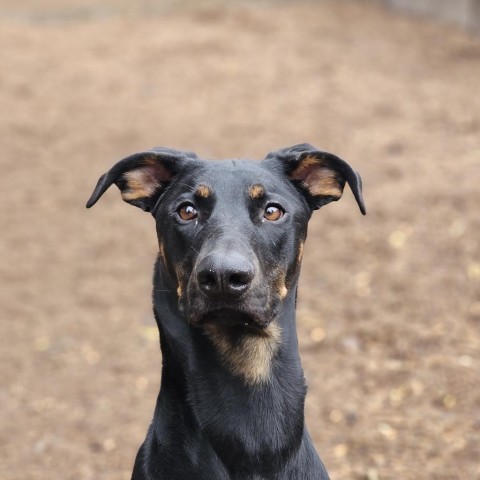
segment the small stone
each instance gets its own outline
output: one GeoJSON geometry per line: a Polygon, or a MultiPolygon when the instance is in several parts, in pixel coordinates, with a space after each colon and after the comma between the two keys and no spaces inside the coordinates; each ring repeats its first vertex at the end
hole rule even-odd
{"type": "Polygon", "coordinates": [[[401,371],[404,365],[402,361],[400,360],[394,359],[390,359],[386,361],[385,365],[388,370],[395,371],[401,371]]]}
{"type": "Polygon", "coordinates": [[[343,444],[337,444],[334,448],[334,455],[338,458],[344,458],[348,453],[348,447],[346,444],[342,443],[343,444]]]}
{"type": "Polygon", "coordinates": [[[34,349],[34,350],[38,352],[42,352],[47,351],[50,347],[50,339],[46,336],[40,336],[35,339],[33,343],[34,349]]]}
{"type": "Polygon", "coordinates": [[[103,445],[102,443],[103,448],[106,452],[110,452],[114,450],[116,447],[116,443],[115,439],[111,438],[107,438],[109,439],[104,440],[103,445]]]}
{"type": "Polygon", "coordinates": [[[413,233],[413,229],[412,225],[406,223],[402,223],[404,224],[399,225],[397,229],[395,230],[389,235],[388,242],[392,248],[398,249],[402,249],[405,245],[409,236],[413,233]]]}
{"type": "Polygon", "coordinates": [[[89,365],[93,366],[99,363],[101,357],[99,352],[95,351],[92,347],[88,345],[84,345],[82,349],[82,355],[83,357],[89,365]]]}
{"type": "Polygon", "coordinates": [[[454,395],[450,394],[448,394],[444,396],[442,402],[445,408],[449,409],[453,409],[456,405],[457,403],[457,399],[454,395]]]}
{"type": "Polygon", "coordinates": [[[366,480],[380,480],[380,477],[377,470],[373,468],[369,468],[367,471],[366,476],[366,480]]]}
{"type": "Polygon", "coordinates": [[[420,381],[415,379],[410,382],[410,387],[412,391],[415,396],[419,396],[423,393],[425,388],[423,383],[420,381]]]}
{"type": "Polygon", "coordinates": [[[467,268],[467,274],[469,279],[474,281],[479,280],[480,280],[480,263],[472,262],[474,263],[469,264],[467,268]]]}
{"type": "Polygon", "coordinates": [[[480,302],[475,302],[471,304],[469,308],[469,312],[472,316],[476,317],[480,317],[480,302]]]}
{"type": "Polygon", "coordinates": [[[392,389],[389,393],[390,404],[394,407],[398,407],[402,404],[404,399],[405,399],[407,393],[404,387],[400,387],[398,388],[392,389]]]}
{"type": "Polygon", "coordinates": [[[397,437],[397,431],[387,423],[382,423],[378,426],[378,430],[380,434],[389,440],[394,441],[397,437]]]}
{"type": "Polygon", "coordinates": [[[311,339],[316,343],[320,343],[321,342],[325,339],[326,335],[326,333],[323,328],[319,327],[315,327],[315,328],[311,330],[310,335],[311,339]]]}
{"type": "Polygon", "coordinates": [[[347,336],[343,338],[342,337],[341,343],[345,350],[346,350],[353,353],[358,352],[360,349],[360,345],[359,341],[356,336],[351,335],[353,336],[347,336]]]}
{"type": "Polygon", "coordinates": [[[396,249],[402,249],[405,245],[407,238],[406,234],[402,231],[396,230],[390,234],[388,241],[391,247],[395,248],[396,249]]]}
{"type": "Polygon", "coordinates": [[[344,413],[337,409],[335,409],[330,412],[329,417],[330,421],[334,423],[339,423],[344,420],[344,413]]]}
{"type": "Polygon", "coordinates": [[[451,237],[456,239],[462,237],[465,232],[467,228],[466,223],[461,219],[457,219],[450,225],[449,229],[449,233],[451,237]]]}
{"type": "Polygon", "coordinates": [[[135,382],[137,390],[144,391],[148,386],[148,379],[144,377],[138,377],[135,382]]]}
{"type": "Polygon", "coordinates": [[[36,454],[40,454],[44,452],[46,448],[46,443],[43,441],[42,440],[35,442],[35,444],[33,446],[33,452],[36,454]]]}
{"type": "Polygon", "coordinates": [[[153,342],[158,342],[159,337],[158,328],[155,326],[147,326],[149,327],[145,327],[141,328],[140,333],[141,337],[145,339],[146,340],[153,342]]]}
{"type": "Polygon", "coordinates": [[[472,367],[473,363],[473,359],[471,356],[467,355],[461,355],[457,360],[459,365],[465,367],[472,367]]]}

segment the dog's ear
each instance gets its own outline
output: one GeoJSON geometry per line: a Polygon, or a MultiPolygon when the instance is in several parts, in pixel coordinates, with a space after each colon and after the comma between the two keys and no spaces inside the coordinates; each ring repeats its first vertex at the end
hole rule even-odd
{"type": "Polygon", "coordinates": [[[362,195],[362,183],[360,175],[353,170],[347,163],[335,155],[317,150],[309,144],[300,144],[270,153],[266,158],[269,163],[273,160],[281,162],[281,167],[290,180],[306,194],[307,200],[313,209],[317,209],[333,201],[339,200],[342,196],[345,183],[349,184],[362,214],[366,215],[366,211],[362,195]]]}
{"type": "Polygon", "coordinates": [[[118,162],[108,172],[101,176],[85,207],[91,208],[114,182],[120,190],[123,200],[146,211],[151,211],[162,192],[172,179],[184,166],[186,162],[195,158],[195,154],[182,152],[164,148],[155,148],[151,150],[131,155],[118,162]]]}

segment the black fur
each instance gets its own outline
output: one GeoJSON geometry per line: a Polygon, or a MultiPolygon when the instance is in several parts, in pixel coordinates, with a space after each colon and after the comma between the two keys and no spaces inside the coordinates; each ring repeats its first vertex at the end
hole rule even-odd
{"type": "Polygon", "coordinates": [[[159,328],[163,363],[160,391],[153,419],[135,462],[132,480],[261,480],[326,480],[328,475],[314,448],[304,423],[305,382],[298,352],[295,322],[295,303],[302,248],[307,232],[307,224],[313,210],[339,197],[346,181],[350,184],[361,210],[364,214],[360,177],[343,160],[304,144],[270,153],[263,162],[237,161],[212,162],[200,160],[193,154],[166,149],[156,149],[126,157],[102,177],[86,206],[91,207],[112,183],[116,183],[126,201],[152,213],[156,221],[160,252],[155,266],[153,294],[154,313],[159,328]],[[244,357],[243,349],[255,352],[256,343],[268,346],[258,356],[244,357]],[[329,177],[329,188],[320,184],[318,172],[329,177]],[[182,207],[195,217],[182,218],[182,207]],[[308,158],[309,168],[298,168],[308,158]],[[222,350],[217,341],[227,346],[222,350]]]}

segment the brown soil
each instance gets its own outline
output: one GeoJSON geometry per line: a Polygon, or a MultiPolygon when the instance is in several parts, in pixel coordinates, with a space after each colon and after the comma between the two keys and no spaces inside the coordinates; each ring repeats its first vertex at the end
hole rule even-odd
{"type": "Polygon", "coordinates": [[[219,5],[192,11],[184,1],[180,9],[155,9],[153,2],[137,2],[134,10],[112,1],[100,8],[93,1],[61,10],[63,2],[22,2],[4,0],[0,9],[1,178],[2,214],[0,302],[2,306],[0,397],[0,479],[128,480],[135,453],[144,436],[158,391],[161,358],[150,305],[151,271],[157,248],[151,217],[123,203],[113,188],[91,212],[83,207],[99,175],[122,156],[155,145],[191,149],[206,157],[261,157],[270,149],[306,141],[346,158],[363,176],[368,215],[362,218],[348,190],[342,200],[314,215],[305,253],[299,303],[300,346],[308,384],[307,423],[333,479],[480,480],[480,94],[480,42],[452,28],[395,15],[367,3],[327,2],[267,5],[219,5]]]}

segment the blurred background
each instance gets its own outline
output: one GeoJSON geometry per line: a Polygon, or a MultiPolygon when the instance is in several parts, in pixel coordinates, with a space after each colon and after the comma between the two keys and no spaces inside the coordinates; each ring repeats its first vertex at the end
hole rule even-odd
{"type": "Polygon", "coordinates": [[[1,189],[0,479],[5,480],[129,480],[134,456],[147,431],[159,388],[161,359],[150,299],[152,265],[158,250],[152,217],[124,203],[113,187],[90,212],[84,206],[99,176],[125,155],[157,145],[192,150],[205,158],[262,158],[268,151],[304,141],[343,157],[362,174],[368,215],[362,218],[348,188],[342,200],[314,213],[303,263],[298,312],[299,342],[309,388],[306,411],[310,432],[332,478],[361,480],[480,479],[480,44],[477,1],[357,1],[275,2],[205,1],[49,0],[0,0],[0,85],[1,189]]]}

